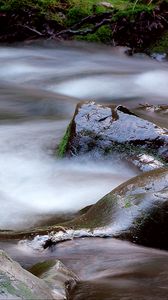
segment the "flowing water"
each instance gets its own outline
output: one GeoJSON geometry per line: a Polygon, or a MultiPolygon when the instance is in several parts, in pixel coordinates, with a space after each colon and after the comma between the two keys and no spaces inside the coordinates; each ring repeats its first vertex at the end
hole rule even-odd
{"type": "MultiPolygon", "coordinates": [[[[168,86],[168,64],[164,62],[158,62],[144,56],[128,57],[124,54],[122,49],[75,43],[56,44],[40,42],[33,45],[26,44],[0,48],[0,142],[0,229],[23,229],[55,220],[61,216],[67,218],[85,206],[92,204],[121,183],[138,174],[138,170],[114,159],[102,161],[93,161],[88,157],[58,160],[55,154],[57,146],[73,114],[76,104],[82,100],[93,100],[103,103],[112,103],[125,105],[149,120],[153,120],[159,125],[168,127],[167,112],[156,113],[150,110],[145,111],[138,108],[139,103],[167,104],[168,86]]],[[[53,256],[61,259],[69,266],[79,273],[82,280],[71,299],[166,299],[166,284],[168,280],[168,271],[166,264],[168,257],[166,253],[153,250],[153,256],[149,256],[151,251],[112,240],[102,240],[96,239],[91,243],[87,240],[68,242],[69,247],[59,246],[62,251],[57,249],[52,252],[46,251],[36,256],[41,259],[53,256]],[[157,282],[151,298],[148,292],[153,279],[157,282]],[[138,295],[144,285],[144,298],[138,295]],[[134,252],[138,253],[142,255],[137,255],[134,265],[134,252]],[[114,250],[116,254],[112,256],[110,252],[114,250]],[[82,256],[89,258],[83,261],[82,256]],[[93,261],[94,273],[91,266],[93,261]],[[128,264],[123,262],[128,260],[128,264]],[[151,276],[154,269],[155,273],[151,276]]],[[[0,246],[25,266],[37,261],[35,254],[28,249],[17,249],[22,246],[1,242],[0,246]]]]}

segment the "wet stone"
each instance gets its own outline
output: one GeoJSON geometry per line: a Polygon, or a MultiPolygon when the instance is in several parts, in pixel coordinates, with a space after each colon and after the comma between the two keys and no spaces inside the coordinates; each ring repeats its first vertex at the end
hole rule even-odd
{"type": "Polygon", "coordinates": [[[0,299],[33,299],[31,300],[40,299],[38,300],[45,299],[55,299],[46,283],[42,280],[38,278],[22,268],[19,264],[12,260],[4,251],[0,251],[0,299]]]}
{"type": "Polygon", "coordinates": [[[57,300],[62,300],[67,299],[68,295],[68,291],[71,287],[75,285],[78,278],[73,272],[68,269],[58,260],[44,261],[35,265],[28,271],[24,269],[16,262],[11,259],[5,252],[1,250],[0,253],[0,299],[25,299],[40,300],[44,299],[57,300]]]}
{"type": "Polygon", "coordinates": [[[88,103],[78,104],[72,121],[70,125],[66,143],[64,138],[64,148],[62,152],[66,155],[70,156],[83,155],[88,153],[94,157],[99,157],[104,155],[117,154],[121,155],[122,158],[126,159],[143,170],[151,170],[162,166],[168,162],[168,130],[162,128],[151,122],[143,119],[134,114],[125,107],[120,105],[118,106],[113,105],[107,106],[100,105],[93,102],[86,102],[88,103]]]}
{"type": "MultiPolygon", "coordinates": [[[[73,220],[66,224],[66,226],[72,229],[68,230],[65,238],[70,238],[86,236],[95,237],[114,237],[131,241],[132,242],[146,246],[168,250],[168,240],[167,236],[168,224],[168,168],[163,168],[147,172],[146,172],[133,178],[122,184],[106,195],[90,208],[81,216],[73,220]]],[[[57,243],[59,237],[58,234],[53,234],[50,238],[53,243],[57,243]]]]}

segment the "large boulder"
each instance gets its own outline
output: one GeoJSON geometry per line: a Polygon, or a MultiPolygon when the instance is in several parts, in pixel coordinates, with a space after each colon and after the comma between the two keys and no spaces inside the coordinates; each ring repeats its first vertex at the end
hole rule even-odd
{"type": "MultiPolygon", "coordinates": [[[[157,248],[168,249],[168,168],[161,168],[161,169],[150,171],[137,176],[122,184],[104,197],[89,209],[86,213],[70,222],[64,225],[69,229],[66,236],[64,233],[65,238],[84,236],[111,236],[129,240],[136,243],[157,248]]],[[[53,234],[49,239],[54,243],[58,241],[58,234],[53,234]]]]}
{"type": "Polygon", "coordinates": [[[87,236],[92,237],[115,237],[128,240],[138,244],[165,249],[168,249],[168,167],[162,168],[146,172],[133,178],[122,184],[106,195],[95,204],[81,211],[82,215],[75,218],[71,221],[63,223],[62,226],[55,225],[39,229],[40,228],[35,228],[26,232],[2,232],[0,236],[2,238],[18,239],[29,238],[29,240],[21,241],[20,244],[24,243],[36,249],[43,247],[46,248],[51,246],[59,242],[79,237],[87,236]]]}
{"type": "Polygon", "coordinates": [[[159,127],[155,124],[139,117],[121,105],[117,106],[113,105],[105,106],[97,104],[94,102],[86,102],[88,103],[78,104],[73,118],[58,148],[58,155],[63,156],[65,155],[72,156],[89,154],[97,158],[103,155],[120,154],[121,158],[125,158],[132,162],[143,170],[148,170],[160,167],[165,163],[168,162],[168,130],[159,127]]]}

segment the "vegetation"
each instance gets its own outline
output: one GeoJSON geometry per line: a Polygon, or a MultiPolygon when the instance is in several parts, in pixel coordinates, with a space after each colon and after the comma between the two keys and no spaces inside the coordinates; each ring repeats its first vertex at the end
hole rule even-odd
{"type": "Polygon", "coordinates": [[[168,53],[168,31],[165,31],[163,35],[151,46],[150,52],[155,53],[168,53]]]}
{"type": "Polygon", "coordinates": [[[71,132],[71,122],[68,127],[58,147],[57,152],[58,157],[62,158],[62,156],[63,158],[66,152],[67,148],[67,147],[71,132]]]}
{"type": "Polygon", "coordinates": [[[167,52],[167,34],[165,42],[165,33],[168,29],[167,15],[168,7],[168,0],[153,1],[139,0],[109,0],[105,1],[89,0],[4,0],[0,0],[0,41],[11,42],[21,40],[42,38],[63,39],[74,39],[98,42],[115,45],[121,45],[128,46],[136,50],[148,50],[154,48],[158,53],[158,49],[167,52]]]}

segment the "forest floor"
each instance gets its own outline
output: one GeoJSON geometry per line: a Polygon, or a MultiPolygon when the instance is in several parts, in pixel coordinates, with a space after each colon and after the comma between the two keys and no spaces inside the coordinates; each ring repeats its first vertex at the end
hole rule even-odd
{"type": "Polygon", "coordinates": [[[26,0],[0,0],[0,42],[8,43],[21,41],[41,39],[68,40],[83,40],[91,42],[97,42],[107,44],[114,46],[118,45],[130,47],[134,52],[145,52],[149,53],[154,52],[168,53],[168,0],[157,2],[144,2],[136,0],[132,2],[129,0],[110,0],[106,1],[88,0],[26,0]]]}

